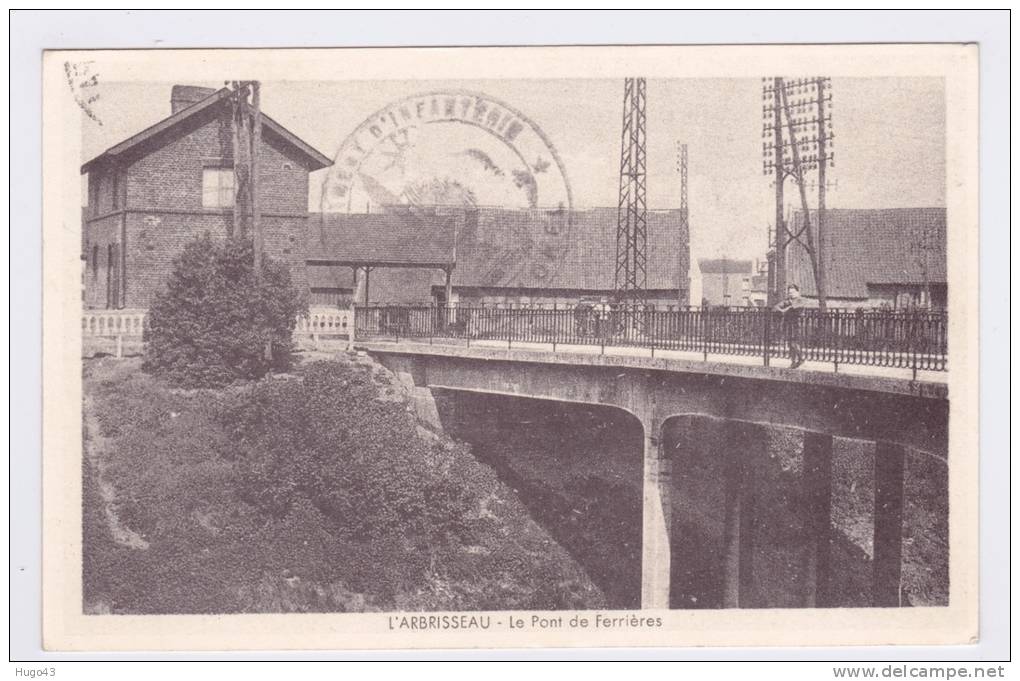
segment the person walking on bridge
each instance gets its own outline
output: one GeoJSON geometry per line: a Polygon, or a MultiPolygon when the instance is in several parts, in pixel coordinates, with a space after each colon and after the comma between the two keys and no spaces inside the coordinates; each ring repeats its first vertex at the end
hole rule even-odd
{"type": "Polygon", "coordinates": [[[598,337],[603,338],[607,337],[610,332],[610,320],[611,310],[607,297],[601,297],[599,301],[594,307],[596,318],[596,327],[598,337]]]}
{"type": "Polygon", "coordinates": [[[795,369],[802,365],[804,360],[800,340],[800,324],[801,312],[804,306],[804,302],[800,295],[799,287],[795,284],[790,284],[787,288],[788,297],[776,305],[774,309],[782,314],[782,325],[789,349],[791,360],[790,368],[795,369]]]}

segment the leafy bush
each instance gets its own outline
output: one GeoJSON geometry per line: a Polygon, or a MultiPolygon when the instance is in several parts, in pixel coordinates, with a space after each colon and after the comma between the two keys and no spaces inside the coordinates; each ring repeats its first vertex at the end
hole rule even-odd
{"type": "Polygon", "coordinates": [[[241,497],[272,517],[284,517],[299,500],[306,499],[335,523],[339,532],[351,539],[365,539],[398,533],[430,545],[468,534],[467,512],[477,507],[477,499],[466,483],[448,475],[451,454],[441,445],[421,439],[403,402],[379,398],[379,390],[367,369],[330,362],[315,362],[301,369],[301,380],[281,380],[258,383],[223,420],[244,453],[238,461],[241,497]]]}
{"type": "Polygon", "coordinates": [[[307,309],[302,297],[292,284],[288,267],[268,257],[264,259],[261,281],[255,282],[252,242],[244,240],[213,240],[207,234],[188,244],[176,261],[167,286],[150,307],[143,369],[182,387],[213,387],[261,377],[271,370],[286,371],[292,364],[292,335],[297,316],[307,309]],[[271,358],[266,357],[267,346],[271,348],[271,358]]]}

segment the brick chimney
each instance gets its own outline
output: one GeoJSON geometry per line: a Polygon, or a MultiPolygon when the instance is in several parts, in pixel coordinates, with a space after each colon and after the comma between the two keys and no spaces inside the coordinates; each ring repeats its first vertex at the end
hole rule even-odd
{"type": "Polygon", "coordinates": [[[181,85],[174,85],[172,89],[171,98],[171,104],[172,114],[176,114],[177,112],[198,102],[216,93],[216,89],[195,86],[181,85]]]}

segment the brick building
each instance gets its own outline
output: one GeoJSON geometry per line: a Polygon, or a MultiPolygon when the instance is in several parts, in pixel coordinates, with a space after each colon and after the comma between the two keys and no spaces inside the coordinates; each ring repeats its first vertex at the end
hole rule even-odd
{"type": "MultiPolygon", "coordinates": [[[[173,260],[190,239],[207,232],[216,237],[224,237],[233,230],[233,125],[230,91],[186,86],[172,87],[170,116],[116,145],[82,165],[81,172],[88,175],[88,204],[83,223],[84,303],[87,308],[147,308],[155,294],[166,282],[173,260]]],[[[308,173],[332,164],[330,160],[263,113],[259,195],[266,254],[289,262],[296,285],[306,287],[304,241],[308,218],[308,173]]]]}
{"type": "MultiPolygon", "coordinates": [[[[932,208],[858,209],[828,209],[825,213],[827,298],[829,307],[908,309],[945,309],[947,301],[946,209],[932,208]]],[[[787,251],[788,281],[796,283],[806,298],[816,300],[817,296],[810,260],[805,249],[794,243],[787,251]]],[[[803,213],[796,212],[792,222],[794,233],[798,233],[803,222],[803,213]]],[[[816,215],[812,212],[812,230],[817,228],[816,215]]]]}
{"type": "MultiPolygon", "coordinates": [[[[614,288],[617,209],[518,209],[487,207],[455,208],[426,208],[402,206],[375,213],[357,214],[321,213],[318,226],[309,224],[308,270],[313,302],[328,303],[367,299],[372,302],[389,303],[401,302],[475,304],[573,304],[579,300],[612,296],[614,288]]],[[[681,231],[680,210],[650,210],[647,214],[647,301],[660,306],[689,303],[689,236],[681,231]]]]}

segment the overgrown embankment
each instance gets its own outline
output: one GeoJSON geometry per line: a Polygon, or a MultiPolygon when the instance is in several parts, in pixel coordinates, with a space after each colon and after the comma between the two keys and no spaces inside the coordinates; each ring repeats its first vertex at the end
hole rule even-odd
{"type": "Polygon", "coordinates": [[[603,596],[568,554],[533,521],[518,498],[463,446],[422,428],[410,411],[406,390],[384,370],[364,358],[342,357],[335,361],[306,363],[292,374],[216,390],[175,390],[139,370],[138,360],[85,362],[86,456],[83,461],[83,556],[84,606],[87,612],[146,613],[193,613],[586,608],[604,606],[603,596]]]}

